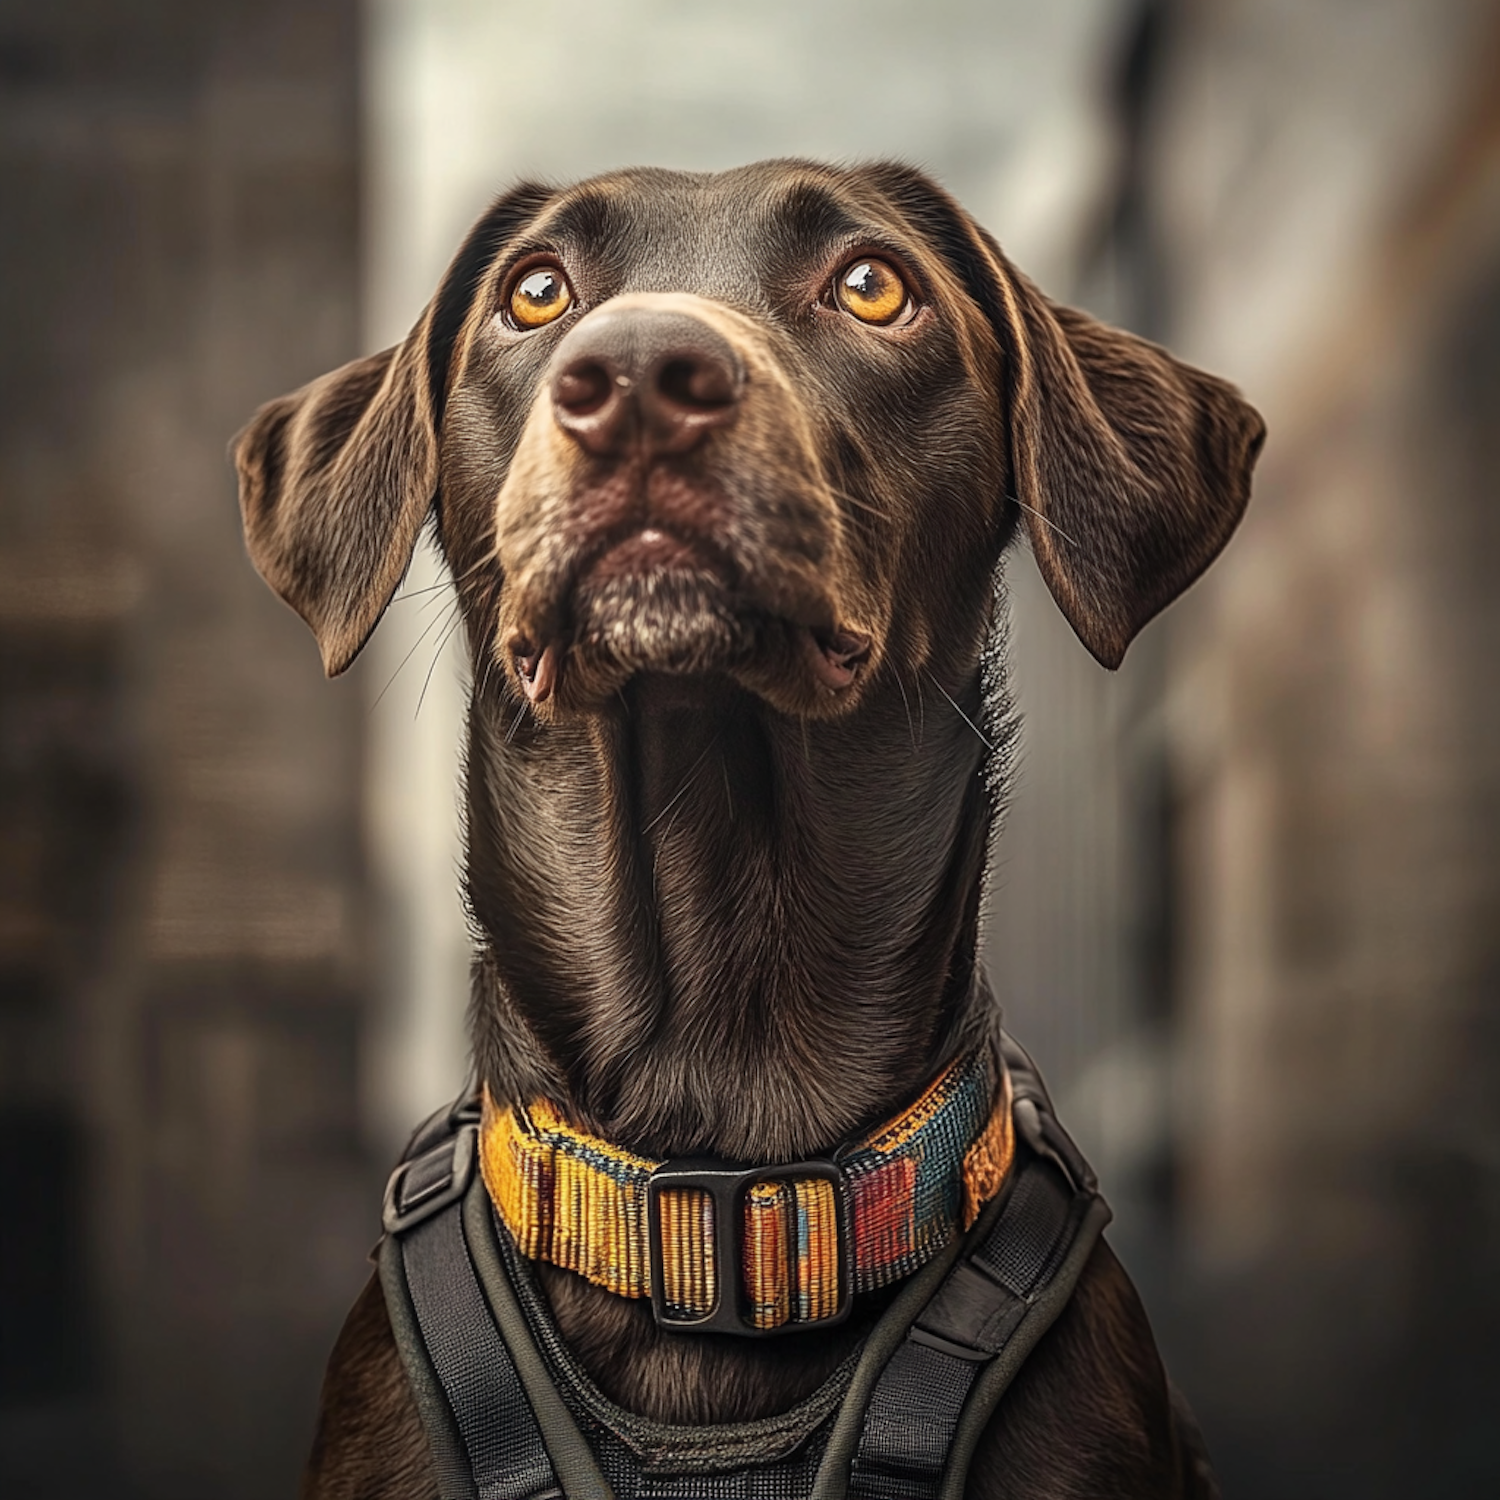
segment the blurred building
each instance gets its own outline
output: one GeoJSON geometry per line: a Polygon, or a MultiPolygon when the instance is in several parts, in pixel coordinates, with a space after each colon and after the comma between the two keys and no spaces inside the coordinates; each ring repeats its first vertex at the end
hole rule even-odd
{"type": "Polygon", "coordinates": [[[254,1497],[290,1493],[308,1440],[322,1361],[341,1312],[360,1284],[378,1185],[358,1138],[357,1063],[366,989],[361,794],[365,705],[357,685],[324,685],[300,626],[246,566],[224,447],[257,403],[356,353],[360,256],[357,15],[354,0],[62,1],[0,6],[0,1061],[0,1488],[7,1497],[254,1497]]]}
{"type": "Polygon", "coordinates": [[[1180,1372],[1199,1403],[1233,1492],[1248,1496],[1475,1497],[1500,1492],[1500,1284],[1500,593],[1500,7],[1471,0],[1305,5],[1211,1],[1164,9],[1141,192],[1167,337],[1185,354],[1239,378],[1267,413],[1271,434],[1247,523],[1223,560],[1169,623],[1165,705],[1173,814],[1178,1082],[1174,1263],[1184,1299],[1180,1372]]]}
{"type": "Polygon", "coordinates": [[[1118,1210],[1112,1237],[1147,1295],[1170,1364],[1202,1414],[1230,1496],[1253,1500],[1490,1496],[1500,1477],[1492,1414],[1500,1400],[1500,1027],[1500,726],[1495,495],[1500,459],[1500,33],[1493,0],[1000,0],[764,2],[755,9],[664,0],[540,7],[495,0],[0,1],[0,1194],[0,1491],[45,1500],[102,1492],[147,1500],[290,1493],[309,1436],[322,1359],[365,1272],[384,1162],[407,1125],[461,1083],[466,979],[454,788],[464,686],[439,566],[428,552],[351,676],[326,684],[308,636],[245,563],[223,446],[259,402],[409,328],[466,225],[500,186],[524,173],[564,179],[634,160],[705,169],[765,155],[903,156],[936,171],[1046,287],[1238,381],[1272,427],[1248,522],[1204,583],[1143,635],[1111,678],[1075,642],[1023,554],[1009,568],[1025,750],[997,856],[987,958],[1016,1033],[1037,1053],[1118,1210]]]}

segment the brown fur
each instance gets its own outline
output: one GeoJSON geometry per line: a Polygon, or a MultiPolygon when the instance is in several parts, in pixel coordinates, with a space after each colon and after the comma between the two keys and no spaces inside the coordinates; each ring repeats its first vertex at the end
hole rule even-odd
{"type": "MultiPolygon", "coordinates": [[[[632,170],[559,192],[521,187],[480,221],[408,342],[266,407],[238,441],[247,537],[259,569],[316,631],[330,672],[347,666],[387,602],[428,512],[458,584],[474,670],[468,758],[468,896],[478,939],[472,1012],[478,1071],[499,1101],[546,1096],[585,1126],[649,1154],[781,1161],[816,1153],[891,1113],[958,1050],[993,1038],[999,1017],[975,966],[985,855],[1009,737],[992,597],[1000,554],[1020,524],[1059,605],[1096,657],[1116,665],[1134,633],[1208,565],[1244,510],[1262,425],[1231,387],[1042,296],[948,197],[912,169],[779,162],[712,176],[632,170]],[[732,362],[714,378],[733,400],[692,440],[592,448],[564,426],[558,380],[579,363],[686,326],[701,330],[689,357],[732,362]],[[859,253],[895,264],[914,292],[909,318],[875,329],[837,309],[831,281],[859,253]],[[512,272],[544,253],[565,266],[577,300],[556,324],[521,334],[500,317],[512,272]],[[553,691],[526,697],[545,649],[553,691]],[[660,567],[632,563],[654,535],[660,567]]],[[[983,1441],[970,1488],[976,1496],[1200,1494],[1138,1299],[1110,1254],[1099,1251],[1066,1314],[1032,1358],[983,1441]]],[[[726,1421],[777,1411],[824,1379],[878,1308],[862,1305],[853,1326],[766,1342],[661,1334],[647,1310],[545,1266],[541,1279],[564,1331],[603,1390],[659,1420],[726,1421]]],[[[365,1294],[332,1361],[308,1494],[407,1494],[419,1439],[377,1294],[365,1294]]]]}

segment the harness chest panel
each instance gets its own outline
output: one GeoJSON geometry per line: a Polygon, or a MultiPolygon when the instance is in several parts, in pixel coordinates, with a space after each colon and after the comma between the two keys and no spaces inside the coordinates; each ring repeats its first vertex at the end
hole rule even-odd
{"type": "Polygon", "coordinates": [[[1004,1046],[1020,1148],[1006,1188],[972,1227],[907,1281],[857,1352],[818,1391],[787,1413],[758,1422],[692,1428],[657,1424],[617,1408],[598,1392],[572,1357],[475,1168],[478,1117],[472,1101],[436,1116],[418,1131],[389,1188],[379,1270],[396,1340],[427,1432],[442,1500],[840,1500],[959,1500],[977,1439],[1026,1356],[1063,1308],[1109,1216],[1088,1167],[1058,1124],[1031,1060],[1007,1037],[1004,1046]]]}

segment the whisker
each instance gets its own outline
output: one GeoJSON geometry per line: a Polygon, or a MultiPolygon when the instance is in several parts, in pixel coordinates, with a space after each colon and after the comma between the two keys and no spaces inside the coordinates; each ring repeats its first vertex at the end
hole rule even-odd
{"type": "Polygon", "coordinates": [[[498,641],[493,639],[490,646],[484,653],[484,661],[480,684],[480,696],[489,691],[493,678],[494,673],[498,670],[503,674],[505,669],[497,649],[498,641]]]}
{"type": "Polygon", "coordinates": [[[642,828],[642,833],[650,832],[680,801],[690,788],[695,777],[709,754],[719,744],[716,736],[705,748],[689,770],[678,790],[667,804],[642,828]]]}
{"type": "MultiPolygon", "coordinates": [[[[460,574],[449,574],[431,584],[409,589],[402,586],[390,603],[419,599],[426,595],[435,596],[425,599],[419,612],[426,613],[436,603],[446,603],[446,607],[433,615],[370,705],[367,714],[373,714],[405,668],[435,629],[440,630],[439,640],[419,694],[415,712],[420,712],[436,666],[449,640],[462,623],[464,603],[458,587],[483,568],[498,560],[498,548],[491,547],[460,574]],[[445,591],[451,591],[451,596],[444,601],[445,591]]],[[[487,653],[477,692],[481,693],[487,685],[493,665],[493,653],[487,653]]],[[[440,559],[441,565],[446,569],[446,559],[440,559]]]]}
{"type": "MultiPolygon", "coordinates": [[[[419,611],[424,613],[431,609],[434,604],[441,603],[443,599],[442,594],[438,594],[433,597],[423,602],[419,611]]],[[[451,596],[451,602],[456,604],[461,602],[455,589],[451,596]]],[[[451,590],[452,586],[450,582],[448,586],[451,590]]]]}
{"type": "Polygon", "coordinates": [[[431,584],[415,588],[401,587],[391,601],[396,602],[451,587],[464,582],[482,568],[498,560],[498,549],[493,547],[488,551],[482,554],[461,574],[454,574],[448,567],[447,560],[439,555],[439,564],[446,575],[431,584]]]}
{"type": "Polygon", "coordinates": [[[481,652],[479,671],[474,683],[473,696],[477,701],[484,697],[489,685],[490,677],[495,661],[494,643],[492,639],[481,652]]]}
{"type": "Polygon", "coordinates": [[[488,551],[480,555],[463,573],[451,576],[454,583],[461,583],[466,581],[481,568],[494,562],[498,561],[498,547],[491,547],[488,551]]]}
{"type": "MultiPolygon", "coordinates": [[[[461,573],[454,574],[450,571],[446,580],[449,585],[456,587],[465,583],[483,568],[498,562],[498,548],[493,548],[477,557],[472,564],[461,573]]],[[[433,587],[443,586],[441,582],[433,587]]]]}
{"type": "Polygon", "coordinates": [[[434,628],[442,625],[445,619],[445,615],[436,615],[427,625],[393,672],[384,686],[371,704],[368,713],[372,714],[407,664],[432,632],[434,628]]]}
{"type": "Polygon", "coordinates": [[[435,669],[442,656],[446,646],[462,623],[463,617],[460,609],[440,636],[420,692],[414,714],[414,719],[420,712],[435,669]]]}
{"type": "Polygon", "coordinates": [[[504,744],[509,744],[512,740],[527,712],[531,706],[529,700],[524,699],[504,738],[504,744]]]}
{"type": "Polygon", "coordinates": [[[910,706],[903,680],[898,669],[894,674],[902,699],[913,751],[915,754],[918,748],[916,736],[910,711],[910,706]]]}
{"type": "Polygon", "coordinates": [[[929,670],[927,674],[929,678],[963,721],[989,751],[994,752],[995,747],[991,742],[980,730],[959,705],[946,691],[929,670]]]}
{"type": "Polygon", "coordinates": [[[1007,497],[1027,512],[1033,515],[1051,530],[1075,547],[1081,547],[1078,542],[1043,513],[1022,501],[1016,496],[1012,495],[1007,497]]]}
{"type": "Polygon", "coordinates": [[[884,518],[887,513],[885,509],[876,504],[841,487],[824,481],[825,486],[832,495],[857,508],[861,508],[878,517],[884,518]]]}
{"type": "Polygon", "coordinates": [[[414,588],[401,588],[392,598],[390,602],[392,605],[421,597],[421,596],[447,589],[452,587],[452,579],[446,577],[430,585],[414,588]]]}
{"type": "MultiPolygon", "coordinates": [[[[679,807],[673,811],[672,815],[663,831],[662,837],[658,844],[663,848],[666,846],[676,822],[681,814],[681,808],[679,807]]],[[[653,872],[655,872],[655,860],[653,860],[653,872]]]]}

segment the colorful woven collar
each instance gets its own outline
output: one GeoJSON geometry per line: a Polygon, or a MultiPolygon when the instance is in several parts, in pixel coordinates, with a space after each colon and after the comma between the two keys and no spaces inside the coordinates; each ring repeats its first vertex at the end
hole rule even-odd
{"type": "Polygon", "coordinates": [[[572,1127],[544,1102],[522,1110],[496,1107],[486,1093],[481,1138],[481,1171],[496,1209],[524,1255],[562,1266],[621,1296],[651,1299],[658,1322],[669,1328],[762,1334],[837,1321],[847,1313],[853,1293],[875,1290],[913,1273],[973,1220],[1003,1183],[1015,1153],[1009,1082],[1002,1066],[975,1053],[954,1063],[905,1111],[866,1138],[829,1158],[784,1166],[740,1168],[707,1161],[658,1161],[637,1155],[572,1127]],[[739,1265],[724,1297],[722,1266],[739,1265]]]}

